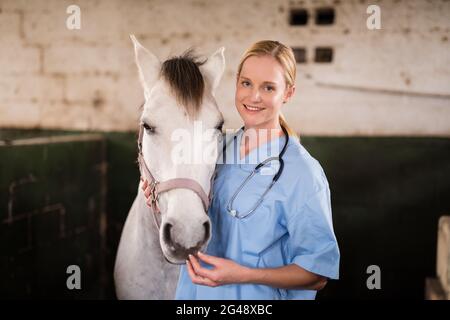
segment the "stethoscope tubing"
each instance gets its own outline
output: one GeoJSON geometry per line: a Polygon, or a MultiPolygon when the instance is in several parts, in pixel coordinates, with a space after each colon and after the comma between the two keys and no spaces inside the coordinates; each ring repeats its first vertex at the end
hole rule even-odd
{"type": "MultiPolygon", "coordinates": [[[[271,157],[265,160],[258,164],[240,185],[234,193],[230,199],[227,204],[227,210],[230,215],[236,218],[241,219],[251,216],[261,204],[267,194],[280,177],[284,169],[284,164],[283,157],[289,142],[289,135],[286,129],[282,125],[281,127],[286,137],[285,143],[281,151],[277,157],[271,157]],[[237,210],[232,209],[233,202],[243,188],[254,175],[264,166],[271,161],[275,160],[279,160],[280,166],[277,172],[272,179],[271,184],[267,187],[265,191],[258,200],[251,210],[250,210],[243,215],[239,215],[237,210]]],[[[223,152],[224,154],[227,144],[223,147],[223,152]]],[[[237,133],[233,138],[235,141],[237,133]]],[[[245,129],[243,127],[241,130],[245,129]]]]}

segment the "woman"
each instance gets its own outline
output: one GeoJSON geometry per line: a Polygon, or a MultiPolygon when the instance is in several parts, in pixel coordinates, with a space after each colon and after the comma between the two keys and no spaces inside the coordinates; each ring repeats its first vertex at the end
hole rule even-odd
{"type": "Polygon", "coordinates": [[[235,105],[244,123],[244,128],[237,133],[235,141],[237,145],[236,154],[229,158],[238,159],[236,164],[217,164],[217,174],[213,188],[214,196],[209,209],[212,226],[212,236],[206,252],[190,257],[185,266],[182,266],[176,294],[176,299],[314,299],[317,291],[325,286],[328,278],[337,279],[339,270],[339,251],[332,224],[329,185],[320,164],[305,150],[294,133],[288,126],[281,113],[282,105],[291,99],[295,92],[296,62],[291,49],[276,41],[260,41],[251,46],[242,57],[237,74],[235,105]],[[265,193],[281,165],[279,161],[271,161],[265,166],[270,172],[260,170],[242,186],[243,181],[250,175],[257,164],[271,157],[278,157],[281,151],[283,164],[281,175],[271,188],[265,193]]]}

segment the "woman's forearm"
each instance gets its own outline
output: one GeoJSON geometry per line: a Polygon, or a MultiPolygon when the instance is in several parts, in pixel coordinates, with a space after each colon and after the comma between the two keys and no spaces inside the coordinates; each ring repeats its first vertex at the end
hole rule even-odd
{"type": "Polygon", "coordinates": [[[310,272],[294,264],[289,265],[277,268],[248,268],[243,276],[243,283],[254,283],[266,285],[277,288],[286,289],[297,289],[316,290],[320,290],[327,284],[327,278],[310,272]]]}

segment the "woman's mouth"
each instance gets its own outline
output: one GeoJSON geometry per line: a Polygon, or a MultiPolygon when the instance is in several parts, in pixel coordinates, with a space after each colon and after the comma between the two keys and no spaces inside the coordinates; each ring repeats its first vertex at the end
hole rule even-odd
{"type": "Polygon", "coordinates": [[[258,112],[264,110],[265,108],[258,107],[249,105],[243,104],[246,110],[250,111],[251,112],[258,112]]]}

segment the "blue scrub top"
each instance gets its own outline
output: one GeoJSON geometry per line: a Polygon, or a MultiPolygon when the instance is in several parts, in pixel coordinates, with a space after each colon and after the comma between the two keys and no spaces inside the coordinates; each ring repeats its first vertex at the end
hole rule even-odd
{"type": "MultiPolygon", "coordinates": [[[[229,151],[226,163],[216,165],[217,174],[213,187],[214,196],[208,212],[212,225],[212,235],[206,251],[207,254],[230,259],[244,266],[255,268],[276,268],[291,264],[295,264],[313,273],[333,279],[338,279],[340,254],[333,228],[329,185],[320,164],[308,152],[295,137],[290,137],[284,157],[284,169],[279,179],[265,197],[263,201],[254,213],[242,219],[233,218],[226,210],[228,201],[258,163],[271,156],[278,156],[285,140],[284,136],[273,140],[253,150],[243,160],[239,159],[240,142],[243,134],[242,129],[233,142],[237,144],[237,148],[231,148],[234,155],[234,164],[228,164],[229,151]]],[[[285,290],[257,284],[232,284],[213,287],[193,284],[190,278],[185,265],[182,265],[176,293],[176,299],[192,300],[197,299],[225,299],[229,300],[244,299],[248,300],[259,299],[314,299],[317,291],[309,290],[285,290]]],[[[277,161],[273,161],[248,182],[234,200],[233,209],[244,214],[253,207],[270,183],[279,165],[277,161]]]]}

